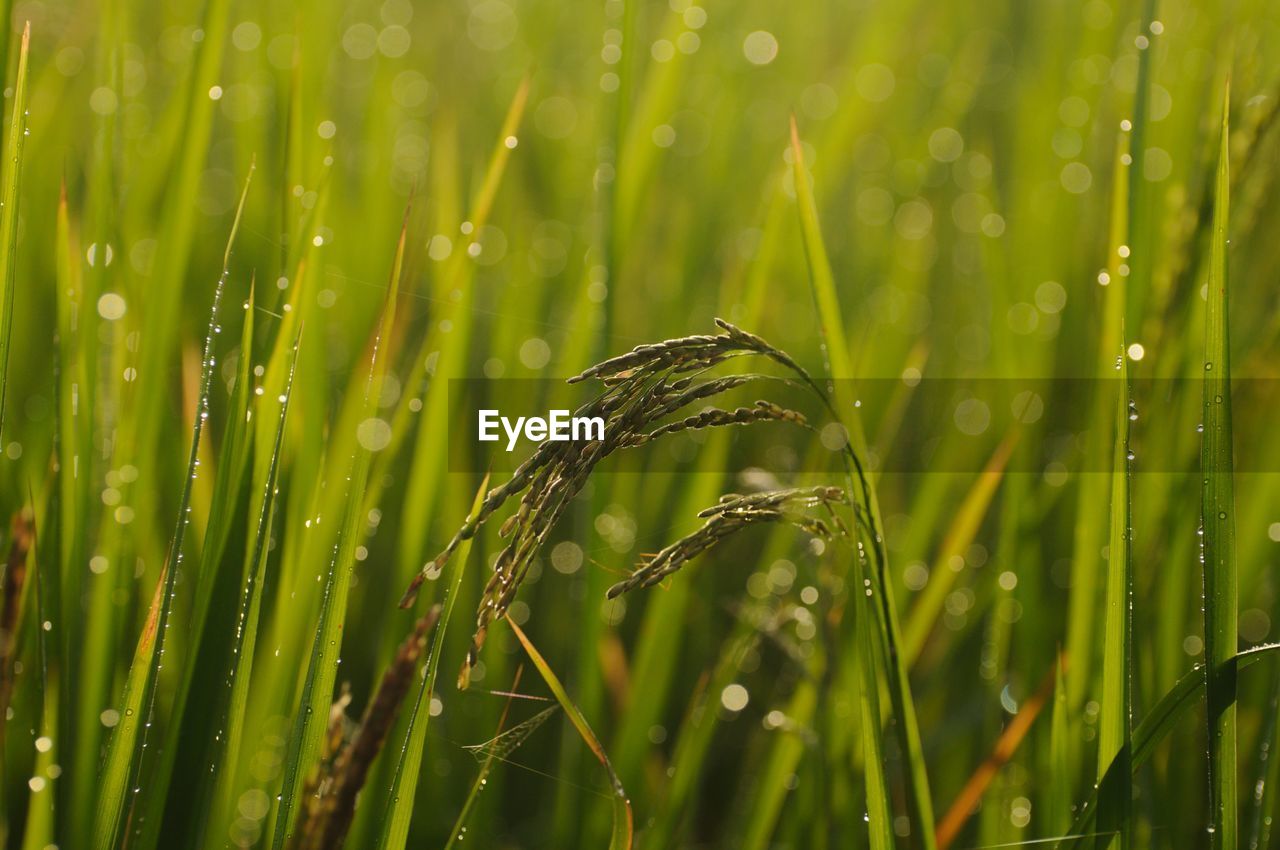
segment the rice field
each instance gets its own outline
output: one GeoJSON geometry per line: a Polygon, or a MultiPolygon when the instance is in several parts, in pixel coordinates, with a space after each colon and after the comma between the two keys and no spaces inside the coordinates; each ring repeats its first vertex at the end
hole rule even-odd
{"type": "Polygon", "coordinates": [[[1259,1],[1113,0],[960,3],[468,0],[459,4],[6,0],[0,174],[0,838],[7,848],[728,848],[1263,848],[1275,846],[1280,712],[1280,294],[1280,203],[1280,6],[1259,1]],[[561,412],[602,426],[558,437],[561,412]]]}

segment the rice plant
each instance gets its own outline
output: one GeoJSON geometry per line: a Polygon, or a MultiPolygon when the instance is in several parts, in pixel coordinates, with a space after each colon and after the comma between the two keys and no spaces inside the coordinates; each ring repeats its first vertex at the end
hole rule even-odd
{"type": "Polygon", "coordinates": [[[1280,143],[1280,7],[1255,0],[1220,5],[1174,0],[945,4],[469,0],[466,4],[25,1],[2,4],[0,142],[0,843],[9,848],[687,848],[1274,847],[1278,799],[1280,478],[1276,165],[1280,143]],[[477,410],[519,426],[498,442],[477,437],[477,410]],[[599,433],[556,435],[557,414],[600,423],[599,433]]]}

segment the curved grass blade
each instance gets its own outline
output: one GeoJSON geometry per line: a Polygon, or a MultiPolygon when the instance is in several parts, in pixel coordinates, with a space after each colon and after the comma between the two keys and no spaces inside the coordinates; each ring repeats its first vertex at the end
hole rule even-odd
{"type": "MultiPolygon", "coordinates": [[[[1197,704],[1205,689],[1208,677],[1204,665],[1197,665],[1182,676],[1168,692],[1160,699],[1134,731],[1127,752],[1118,753],[1091,794],[1068,832],[1059,839],[1057,846],[1073,847],[1083,837],[1115,834],[1120,828],[1105,807],[1099,805],[1099,801],[1117,793],[1122,784],[1130,782],[1133,774],[1143,767],[1158,745],[1172,730],[1178,721],[1197,704]],[[1123,776],[1127,764],[1130,778],[1123,776]]],[[[1236,654],[1219,665],[1214,678],[1219,682],[1225,678],[1235,682],[1239,672],[1272,655],[1280,653],[1280,642],[1255,647],[1236,654]]]]}
{"type": "Polygon", "coordinates": [[[1237,846],[1237,823],[1236,682],[1234,673],[1219,673],[1225,662],[1235,655],[1237,646],[1238,593],[1235,554],[1235,516],[1228,313],[1228,270],[1226,254],[1229,232],[1229,88],[1224,95],[1220,147],[1216,183],[1207,298],[1203,393],[1204,418],[1201,463],[1203,478],[1202,502],[1206,676],[1207,680],[1210,802],[1211,810],[1209,841],[1211,847],[1233,848],[1237,846]]]}
{"type": "Polygon", "coordinates": [[[110,742],[102,779],[93,843],[95,847],[104,848],[127,845],[130,830],[139,828],[142,814],[136,805],[140,795],[144,760],[156,711],[156,687],[164,659],[164,645],[176,591],[176,578],[183,562],[185,535],[190,522],[190,505],[193,485],[197,475],[200,446],[209,413],[209,399],[215,368],[214,344],[219,328],[221,302],[227,277],[230,252],[239,223],[238,216],[232,226],[222,272],[217,283],[203,350],[199,395],[186,474],[178,507],[178,518],[147,624],[140,639],[125,687],[124,710],[110,742]]]}
{"type": "Polygon", "coordinates": [[[629,799],[602,746],[579,709],[570,698],[560,680],[518,625],[508,618],[508,624],[579,734],[605,770],[612,788],[613,827],[609,846],[610,850],[629,850],[633,835],[633,815],[629,799]]]}
{"type": "MultiPolygon", "coordinates": [[[[280,850],[291,836],[295,811],[305,775],[319,756],[333,693],[346,615],[346,604],[359,536],[359,529],[365,515],[362,508],[374,452],[362,445],[357,445],[351,458],[345,480],[345,492],[338,534],[334,540],[323,592],[320,612],[298,709],[286,751],[282,788],[274,817],[272,848],[280,850]]],[[[402,274],[410,210],[406,208],[381,317],[372,340],[361,422],[374,417],[381,397],[388,359],[384,350],[391,335],[402,274]]]]}
{"type": "MultiPolygon", "coordinates": [[[[441,615],[431,644],[422,679],[399,754],[394,779],[389,793],[378,846],[380,850],[405,848],[414,806],[414,801],[430,716],[429,706],[438,674],[445,635],[460,589],[466,565],[474,538],[469,538],[462,543],[453,559],[453,577],[445,593],[441,615]]],[[[469,516],[478,516],[489,483],[486,475],[475,495],[469,516]]]]}
{"type": "Polygon", "coordinates": [[[7,370],[11,347],[14,301],[16,286],[15,276],[19,214],[18,203],[18,192],[27,128],[28,60],[31,24],[27,23],[23,31],[13,98],[12,115],[4,148],[3,187],[0,191],[0,436],[3,432],[7,382],[7,370]]]}

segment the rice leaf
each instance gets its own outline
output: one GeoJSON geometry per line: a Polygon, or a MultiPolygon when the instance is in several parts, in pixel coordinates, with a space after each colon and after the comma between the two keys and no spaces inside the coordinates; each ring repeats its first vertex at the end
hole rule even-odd
{"type": "Polygon", "coordinates": [[[1069,751],[1067,738],[1069,734],[1067,692],[1061,654],[1055,669],[1056,676],[1051,721],[1049,763],[1051,767],[1049,787],[1046,794],[1048,805],[1047,818],[1047,833],[1052,834],[1063,833],[1071,823],[1071,802],[1073,791],[1069,778],[1069,751]]]}
{"type": "MultiPolygon", "coordinates": [[[[125,687],[124,708],[111,739],[101,785],[94,831],[94,847],[105,848],[127,845],[132,831],[141,829],[147,811],[136,811],[144,775],[144,761],[157,708],[157,685],[164,659],[166,639],[176,591],[176,578],[183,564],[185,536],[189,526],[192,490],[198,474],[200,447],[209,413],[209,399],[216,362],[214,348],[220,326],[220,307],[227,278],[230,253],[239,224],[238,217],[232,224],[223,270],[217,282],[202,355],[199,395],[186,473],[178,508],[178,518],[147,624],[140,639],[125,687]]],[[[160,811],[150,812],[152,817],[160,817],[160,811]]]]}
{"type": "Polygon", "coordinates": [[[874,488],[868,480],[860,459],[866,457],[866,441],[852,394],[853,373],[838,295],[818,220],[816,206],[794,117],[791,121],[791,148],[794,184],[810,281],[822,331],[837,415],[849,434],[850,457],[859,477],[855,485],[851,468],[849,488],[867,515],[871,526],[867,541],[875,564],[854,563],[852,588],[854,627],[858,633],[861,717],[868,802],[868,821],[873,848],[893,847],[892,819],[884,770],[880,720],[878,659],[882,661],[889,681],[890,701],[896,721],[895,727],[907,767],[907,798],[912,832],[927,850],[934,847],[933,812],[924,757],[906,668],[901,650],[902,643],[890,581],[886,580],[887,559],[874,488]],[[865,581],[871,581],[870,603],[861,591],[865,581]],[[868,621],[874,614],[879,627],[877,634],[868,621]],[[873,647],[883,648],[882,654],[873,653],[873,647]]]}
{"type": "MultiPolygon", "coordinates": [[[[360,531],[365,515],[362,508],[374,452],[358,441],[345,476],[342,515],[324,579],[320,613],[311,648],[300,700],[287,746],[279,803],[274,814],[272,848],[280,850],[291,837],[295,810],[305,777],[319,756],[331,702],[344,629],[347,599],[360,531]]],[[[381,398],[389,358],[384,348],[389,343],[403,270],[409,215],[406,208],[380,319],[371,339],[360,423],[375,417],[381,398]]]]}
{"type": "MultiPolygon", "coordinates": [[[[1102,779],[1111,763],[1118,757],[1123,760],[1128,752],[1132,729],[1132,655],[1133,581],[1130,548],[1130,504],[1129,485],[1131,458],[1130,429],[1132,419],[1136,417],[1131,397],[1126,356],[1122,350],[1117,357],[1118,381],[1114,436],[1114,455],[1112,468],[1110,527],[1104,619],[1102,689],[1098,723],[1098,780],[1102,779]]],[[[1124,769],[1122,760],[1120,770],[1121,781],[1114,795],[1104,799],[1104,805],[1115,807],[1120,829],[1119,839],[1109,844],[1126,850],[1131,844],[1132,787],[1123,780],[1132,773],[1124,769]]]]}
{"type": "Polygon", "coordinates": [[[497,758],[506,759],[515,749],[555,711],[555,706],[551,706],[529,719],[509,730],[505,728],[511,705],[520,683],[523,667],[518,667],[498,722],[495,737],[472,751],[478,755],[483,752],[479,771],[450,832],[445,850],[449,850],[464,839],[471,814],[482,792],[487,785],[489,775],[497,758]]]}
{"type": "MultiPolygon", "coordinates": [[[[221,840],[226,831],[240,750],[258,634],[269,550],[268,543],[275,513],[280,461],[301,336],[301,327],[295,337],[284,390],[279,399],[279,410],[268,466],[259,488],[261,493],[254,532],[245,560],[235,635],[231,649],[227,700],[215,738],[216,743],[209,771],[216,777],[208,805],[208,831],[205,839],[211,843],[221,840]]],[[[246,349],[242,354],[248,362],[249,353],[246,349]]]]}
{"type": "MultiPolygon", "coordinates": [[[[57,559],[50,554],[58,547],[45,543],[38,530],[41,525],[36,497],[29,494],[31,543],[27,554],[27,573],[35,577],[34,585],[37,656],[39,667],[39,730],[33,774],[28,783],[31,794],[28,801],[27,818],[22,837],[22,850],[40,850],[54,842],[60,769],[58,765],[59,679],[61,671],[61,613],[56,608],[61,588],[57,559]]],[[[4,754],[4,740],[0,737],[0,754],[4,754]]],[[[58,486],[56,478],[52,488],[55,494],[58,486]]]]}
{"type": "MultiPolygon", "coordinates": [[[[409,719],[404,740],[398,752],[393,782],[385,797],[385,808],[378,845],[379,850],[401,850],[405,847],[414,810],[414,802],[430,719],[430,703],[435,690],[447,628],[459,595],[470,551],[474,538],[468,538],[459,547],[453,562],[453,574],[443,600],[443,606],[422,674],[422,679],[409,719]]],[[[469,515],[473,518],[479,514],[488,486],[487,475],[476,492],[469,515]]]]}
{"type": "Polygon", "coordinates": [[[902,650],[903,663],[910,669],[918,658],[929,635],[940,620],[947,595],[953,589],[957,573],[950,566],[951,557],[960,556],[973,543],[1003,477],[1005,468],[1018,440],[1017,431],[1011,431],[997,446],[989,460],[956,509],[934,559],[929,581],[908,614],[903,627],[902,650]]]}
{"type": "Polygon", "coordinates": [[[1235,551],[1235,504],[1233,466],[1230,351],[1228,324],[1229,158],[1229,87],[1224,96],[1208,278],[1203,385],[1202,498],[1205,639],[1208,715],[1210,816],[1209,841],[1211,847],[1233,848],[1237,846],[1237,826],[1236,679],[1222,666],[1235,655],[1237,647],[1238,596],[1235,551]]]}
{"type": "MultiPolygon", "coordinates": [[[[0,178],[0,305],[0,438],[4,432],[4,420],[8,381],[8,367],[12,337],[14,302],[16,287],[16,263],[19,214],[19,187],[27,129],[28,59],[30,37],[30,22],[24,26],[15,82],[11,118],[4,146],[4,160],[0,178]]],[[[7,43],[8,34],[7,29],[3,36],[7,43]]]]}
{"type": "MultiPolygon", "coordinates": [[[[1204,665],[1200,664],[1187,671],[1155,705],[1135,728],[1127,752],[1122,750],[1112,762],[1080,810],[1070,829],[1057,842],[1058,847],[1074,847],[1079,839],[1088,836],[1108,836],[1119,831],[1120,825],[1115,819],[1114,810],[1098,804],[1100,800],[1116,795],[1120,787],[1131,782],[1133,777],[1149,760],[1157,745],[1167,737],[1186,714],[1195,707],[1204,694],[1208,677],[1204,665]]],[[[1228,679],[1234,682],[1241,671],[1280,652],[1280,642],[1257,646],[1234,655],[1219,665],[1214,675],[1216,681],[1228,679]]]]}
{"type": "Polygon", "coordinates": [[[610,850],[628,850],[631,846],[633,834],[633,815],[629,799],[602,746],[579,709],[570,698],[562,683],[546,661],[516,623],[508,618],[507,622],[560,705],[583,740],[605,770],[612,787],[611,801],[613,812],[613,827],[609,845],[610,850]]]}
{"type": "MultiPolygon", "coordinates": [[[[166,720],[165,739],[159,754],[160,763],[151,769],[149,787],[143,792],[157,800],[163,800],[167,794],[183,731],[183,720],[190,695],[199,673],[196,658],[205,638],[205,626],[213,599],[214,589],[247,465],[250,431],[248,426],[249,401],[252,396],[251,353],[254,323],[253,316],[254,288],[251,283],[249,298],[245,301],[238,366],[215,474],[196,585],[187,619],[188,643],[178,688],[166,720]]],[[[236,231],[242,218],[253,174],[252,165],[243,188],[224,258],[224,278],[227,273],[236,231]]],[[[161,818],[152,818],[145,822],[137,846],[147,848],[155,847],[161,825],[161,818]]]]}

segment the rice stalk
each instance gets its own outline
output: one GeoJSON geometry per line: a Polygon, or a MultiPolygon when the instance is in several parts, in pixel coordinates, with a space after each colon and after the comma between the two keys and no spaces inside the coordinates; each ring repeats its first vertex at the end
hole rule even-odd
{"type": "MultiPolygon", "coordinates": [[[[30,39],[30,22],[24,25],[19,56],[10,121],[4,144],[4,162],[0,174],[3,187],[0,191],[0,438],[4,432],[5,407],[8,385],[8,368],[12,338],[14,302],[17,285],[16,274],[16,257],[18,248],[19,190],[24,149],[27,135],[28,58],[30,39]]],[[[6,29],[3,38],[7,48],[8,33],[6,29]]]]}
{"type": "MultiPolygon", "coordinates": [[[[1132,398],[1126,357],[1122,350],[1117,356],[1118,380],[1114,435],[1114,450],[1111,479],[1110,531],[1107,563],[1102,666],[1102,695],[1099,712],[1097,780],[1102,781],[1113,759],[1127,757],[1132,731],[1133,580],[1131,546],[1130,476],[1133,456],[1130,443],[1131,422],[1138,417],[1132,398]]],[[[1105,805],[1115,807],[1120,833],[1112,845],[1127,850],[1132,844],[1132,784],[1124,781],[1132,775],[1121,762],[1120,771],[1121,782],[1115,793],[1104,800],[1105,805]]]]}
{"type": "Polygon", "coordinates": [[[831,528],[821,521],[793,508],[797,507],[830,506],[834,503],[847,504],[849,499],[842,489],[835,487],[814,487],[816,488],[772,491],[746,496],[725,496],[718,505],[704,510],[698,515],[708,520],[700,529],[674,542],[646,560],[629,578],[610,587],[607,593],[608,598],[615,598],[631,590],[653,586],[680,569],[683,564],[716,545],[725,538],[751,525],[763,522],[779,522],[793,525],[818,538],[829,540],[833,537],[831,528]]]}
{"type": "Polygon", "coordinates": [[[802,414],[762,400],[753,407],[726,411],[715,408],[651,429],[651,424],[693,401],[706,399],[741,385],[742,380],[712,379],[698,384],[691,375],[743,354],[761,355],[783,365],[818,392],[806,372],[785,353],[756,336],[718,318],[721,334],[682,337],[642,346],[593,366],[569,380],[570,384],[597,378],[605,391],[576,410],[575,415],[605,419],[604,439],[580,443],[546,441],[538,446],[505,483],[487,493],[479,510],[455,534],[441,553],[427,563],[410,584],[399,605],[411,606],[423,581],[438,574],[461,543],[471,538],[511,497],[521,496],[516,512],[504,521],[500,533],[511,541],[500,552],[476,616],[476,627],[470,651],[457,680],[465,688],[491,622],[505,615],[533,559],[567,507],[586,482],[595,466],[618,450],[635,447],[662,436],[683,431],[774,421],[808,426],[802,414]]]}
{"type": "Polygon", "coordinates": [[[1238,584],[1235,554],[1235,511],[1230,352],[1228,325],[1229,157],[1229,118],[1230,104],[1229,87],[1224,95],[1208,276],[1203,388],[1202,499],[1206,681],[1208,713],[1210,823],[1208,840],[1211,847],[1234,848],[1238,842],[1236,679],[1227,662],[1236,655],[1238,628],[1238,584]]]}

